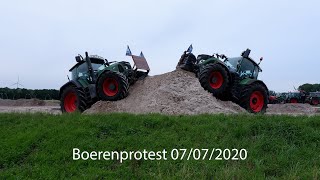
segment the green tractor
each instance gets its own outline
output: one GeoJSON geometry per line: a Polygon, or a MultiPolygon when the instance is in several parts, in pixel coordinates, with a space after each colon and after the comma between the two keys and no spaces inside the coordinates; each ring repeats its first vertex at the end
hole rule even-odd
{"type": "Polygon", "coordinates": [[[298,91],[296,92],[291,92],[287,93],[285,102],[288,103],[296,104],[297,103],[305,103],[307,99],[306,100],[307,94],[307,93],[303,91],[298,91]]]}
{"type": "Polygon", "coordinates": [[[276,101],[278,105],[278,103],[282,104],[286,103],[285,100],[286,102],[286,98],[288,94],[289,93],[276,93],[276,101]]]}
{"type": "Polygon", "coordinates": [[[249,57],[251,50],[248,49],[242,53],[240,57],[229,58],[224,55],[215,54],[211,55],[201,54],[196,57],[192,52],[192,45],[182,55],[177,66],[179,68],[196,73],[196,74],[202,87],[219,99],[224,100],[231,100],[238,104],[249,112],[254,113],[262,113],[266,112],[269,94],[268,89],[264,82],[257,79],[259,72],[263,72],[259,66],[262,60],[262,57],[259,64],[249,57]]]}
{"type": "Polygon", "coordinates": [[[307,100],[310,104],[315,106],[319,105],[320,99],[320,92],[310,92],[307,98],[307,100]]]}
{"type": "Polygon", "coordinates": [[[132,55],[128,46],[127,55],[133,58],[134,65],[132,68],[129,62],[122,61],[120,62],[108,62],[108,60],[98,56],[89,56],[86,51],[84,59],[81,55],[75,57],[77,63],[69,70],[71,72],[72,76],[71,80],[65,84],[60,88],[60,104],[62,112],[71,113],[76,111],[83,112],[98,100],[109,101],[115,101],[120,100],[128,96],[128,92],[129,86],[138,80],[147,76],[150,70],[147,62],[142,53],[138,56],[132,55]]]}

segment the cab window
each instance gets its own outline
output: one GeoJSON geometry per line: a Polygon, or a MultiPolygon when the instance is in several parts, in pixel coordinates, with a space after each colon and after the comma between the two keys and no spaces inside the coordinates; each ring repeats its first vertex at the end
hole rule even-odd
{"type": "Polygon", "coordinates": [[[258,78],[259,71],[259,68],[256,66],[254,67],[253,78],[256,79],[258,78]]]}
{"type": "Polygon", "coordinates": [[[84,63],[80,65],[72,70],[71,75],[72,73],[72,79],[74,80],[80,77],[85,77],[85,78],[89,77],[88,71],[88,67],[86,63],[84,63]]]}
{"type": "Polygon", "coordinates": [[[77,73],[78,77],[84,77],[82,76],[88,77],[89,73],[88,75],[88,67],[86,63],[84,63],[80,65],[77,69],[78,69],[77,73]]]}
{"type": "MultiPolygon", "coordinates": [[[[244,57],[241,63],[241,66],[239,72],[240,73],[240,77],[244,78],[247,77],[254,77],[255,65],[249,60],[245,58],[244,57]]],[[[258,75],[257,71],[256,73],[256,77],[258,75]]]]}

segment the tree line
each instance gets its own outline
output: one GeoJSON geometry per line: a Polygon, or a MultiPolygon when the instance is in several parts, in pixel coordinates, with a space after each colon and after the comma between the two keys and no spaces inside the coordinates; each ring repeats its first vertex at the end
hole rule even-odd
{"type": "Polygon", "coordinates": [[[309,93],[310,92],[320,92],[320,84],[311,84],[307,83],[305,84],[304,84],[298,87],[298,91],[299,90],[305,91],[309,93]]]}
{"type": "Polygon", "coordinates": [[[14,89],[9,88],[5,87],[7,88],[0,88],[0,98],[3,99],[30,99],[34,98],[42,100],[58,100],[59,98],[59,90],[51,89],[36,89],[34,90],[22,88],[14,89]]]}

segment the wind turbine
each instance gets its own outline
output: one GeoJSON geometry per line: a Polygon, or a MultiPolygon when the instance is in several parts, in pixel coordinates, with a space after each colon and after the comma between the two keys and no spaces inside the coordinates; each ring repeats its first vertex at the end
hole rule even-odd
{"type": "Polygon", "coordinates": [[[19,86],[23,86],[24,85],[20,84],[19,75],[18,77],[18,81],[15,83],[10,86],[12,86],[16,85],[17,87],[18,90],[19,88],[19,86]]]}

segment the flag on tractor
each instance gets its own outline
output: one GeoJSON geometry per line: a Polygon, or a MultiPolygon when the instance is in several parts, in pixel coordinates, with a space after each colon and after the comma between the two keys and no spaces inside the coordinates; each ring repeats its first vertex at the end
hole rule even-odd
{"type": "Polygon", "coordinates": [[[132,56],[131,50],[130,50],[129,46],[127,46],[126,55],[127,56],[132,56]]]}
{"type": "Polygon", "coordinates": [[[140,57],[141,57],[145,58],[143,52],[141,50],[140,57]]]}
{"type": "Polygon", "coordinates": [[[192,43],[187,50],[187,52],[191,53],[193,50],[193,48],[192,43]]]}

